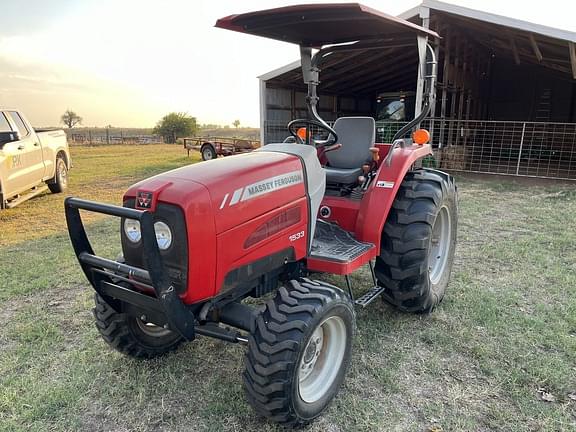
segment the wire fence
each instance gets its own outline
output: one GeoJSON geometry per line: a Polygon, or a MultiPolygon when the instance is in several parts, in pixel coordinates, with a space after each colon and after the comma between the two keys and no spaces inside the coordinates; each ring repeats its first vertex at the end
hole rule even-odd
{"type": "MultiPolygon", "coordinates": [[[[576,123],[526,122],[466,120],[428,119],[420,125],[431,132],[432,144],[435,150],[435,159],[434,163],[437,167],[449,170],[562,179],[576,179],[576,123]]],[[[376,122],[376,142],[390,143],[396,133],[407,122],[376,122]]],[[[271,142],[277,137],[281,137],[280,142],[287,136],[286,125],[278,122],[266,122],[265,127],[265,142],[271,142]]]]}
{"type": "Polygon", "coordinates": [[[485,173],[567,179],[576,179],[576,123],[521,122],[459,120],[435,120],[433,122],[433,145],[440,149],[437,157],[440,167],[448,169],[485,173]]]}
{"type": "Polygon", "coordinates": [[[79,131],[75,130],[67,131],[67,136],[69,143],[83,145],[107,144],[141,144],[164,143],[163,137],[155,135],[138,133],[133,130],[116,129],[112,128],[107,128],[105,129],[99,129],[79,131]]]}

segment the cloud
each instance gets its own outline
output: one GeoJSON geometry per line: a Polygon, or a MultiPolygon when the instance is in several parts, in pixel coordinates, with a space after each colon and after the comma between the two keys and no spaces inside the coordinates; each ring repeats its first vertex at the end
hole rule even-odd
{"type": "MultiPolygon", "coordinates": [[[[234,0],[209,1],[205,0],[85,0],[81,1],[63,0],[2,0],[0,20],[0,102],[35,112],[28,116],[42,125],[57,121],[60,113],[68,107],[75,109],[91,124],[150,125],[169,111],[185,111],[197,117],[202,123],[229,123],[238,117],[243,124],[257,125],[259,120],[257,76],[295,60],[298,56],[298,48],[292,45],[213,28],[216,19],[231,14],[291,4],[294,0],[251,0],[245,3],[234,0]]],[[[568,13],[557,17],[552,6],[545,11],[536,4],[523,2],[519,10],[517,1],[485,0],[453,0],[460,4],[506,15],[550,23],[552,19],[558,22],[572,19],[568,13]]],[[[365,0],[368,5],[395,15],[415,5],[419,1],[365,0]]],[[[559,6],[562,0],[549,0],[559,6]]]]}
{"type": "Polygon", "coordinates": [[[15,62],[0,56],[0,106],[21,109],[36,126],[57,126],[61,114],[68,108],[74,109],[84,117],[87,125],[97,125],[116,124],[128,127],[133,126],[152,125],[164,110],[157,110],[144,95],[116,83],[85,74],[75,70],[38,63],[30,62],[23,64],[15,62]]]}

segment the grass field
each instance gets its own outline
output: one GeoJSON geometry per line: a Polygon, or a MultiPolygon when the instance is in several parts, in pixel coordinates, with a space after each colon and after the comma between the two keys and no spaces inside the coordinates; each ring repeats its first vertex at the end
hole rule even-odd
{"type": "MultiPolygon", "coordinates": [[[[401,314],[379,301],[358,312],[358,336],[354,344],[353,363],[344,386],[329,410],[308,429],[312,431],[576,431],[576,193],[574,185],[522,185],[498,180],[482,181],[459,178],[460,204],[459,242],[453,275],[445,301],[432,315],[420,316],[401,314]]],[[[244,347],[202,338],[161,359],[137,362],[110,350],[99,337],[91,319],[92,294],[77,265],[66,234],[62,208],[63,196],[47,194],[0,215],[0,430],[5,431],[275,431],[277,427],[257,417],[243,399],[241,376],[244,347]]],[[[74,169],[71,173],[70,194],[118,203],[124,188],[139,179],[189,162],[180,146],[149,146],[73,147],[74,169]]],[[[116,223],[108,220],[91,220],[90,231],[97,252],[112,256],[118,252],[116,223]]],[[[352,277],[358,292],[370,282],[365,270],[352,277]]],[[[329,280],[342,286],[344,281],[334,277],[329,280]]]]}

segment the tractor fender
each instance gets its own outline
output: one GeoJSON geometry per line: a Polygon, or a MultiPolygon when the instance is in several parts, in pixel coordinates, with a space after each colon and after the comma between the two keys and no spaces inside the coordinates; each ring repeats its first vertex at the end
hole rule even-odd
{"type": "MultiPolygon", "coordinates": [[[[399,188],[406,174],[417,160],[432,154],[432,147],[428,144],[423,145],[414,145],[407,147],[399,147],[395,149],[389,166],[383,161],[378,169],[376,176],[361,202],[355,229],[357,240],[373,243],[376,247],[376,251],[380,249],[381,233],[399,188]]],[[[389,145],[376,145],[380,150],[380,156],[383,160],[390,147],[389,145]]]]}

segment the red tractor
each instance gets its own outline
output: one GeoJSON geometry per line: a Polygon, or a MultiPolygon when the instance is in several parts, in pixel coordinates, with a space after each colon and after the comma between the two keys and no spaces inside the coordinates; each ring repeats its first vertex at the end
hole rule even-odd
{"type": "Polygon", "coordinates": [[[434,100],[436,60],[427,40],[435,40],[437,33],[357,4],[294,6],[226,17],[216,22],[218,27],[294,43],[300,45],[303,77],[308,89],[308,119],[294,120],[287,127],[295,143],[270,143],[251,153],[186,166],[137,183],[126,192],[122,207],[68,197],[64,205],[71,240],[80,264],[96,293],[94,314],[98,330],[109,345],[128,356],[147,358],[161,355],[200,335],[248,345],[243,380],[247,398],[258,413],[284,425],[301,425],[314,419],[328,406],[342,384],[350,361],[355,325],[355,305],[365,306],[379,296],[403,312],[429,313],[443,299],[453,262],[457,223],[457,196],[454,178],[440,171],[420,168],[420,160],[433,152],[423,129],[406,138],[429,113],[434,100]],[[372,117],[343,117],[330,126],[317,114],[319,73],[323,61],[332,53],[350,50],[374,50],[417,42],[419,47],[424,94],[421,113],[398,133],[391,144],[375,143],[375,123],[372,117]],[[111,261],[94,254],[80,216],[80,209],[120,217],[121,258],[111,261]],[[355,300],[348,275],[368,264],[374,284],[355,300]],[[347,290],[312,278],[320,272],[346,276],[347,290]],[[257,298],[267,295],[271,298],[261,307],[243,303],[248,297],[257,298]],[[317,132],[323,131],[326,139],[318,139],[317,132]]]}

